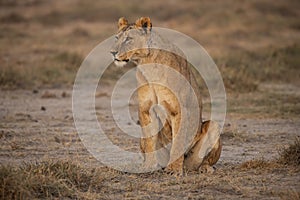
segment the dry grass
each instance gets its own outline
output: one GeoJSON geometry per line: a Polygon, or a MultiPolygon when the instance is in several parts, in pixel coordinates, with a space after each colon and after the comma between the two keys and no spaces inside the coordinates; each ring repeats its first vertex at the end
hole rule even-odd
{"type": "Polygon", "coordinates": [[[161,199],[183,198],[187,197],[193,199],[253,198],[270,197],[286,199],[288,198],[295,199],[299,196],[299,191],[296,190],[297,184],[291,177],[296,176],[299,171],[299,164],[289,162],[282,162],[282,159],[299,157],[299,151],[295,150],[299,147],[299,139],[298,141],[283,150],[285,153],[280,155],[278,159],[266,160],[262,158],[246,161],[239,165],[225,164],[218,168],[214,174],[199,174],[195,172],[188,172],[182,177],[174,177],[160,171],[152,173],[136,174],[132,174],[120,172],[104,167],[89,166],[78,160],[72,159],[68,156],[63,160],[55,160],[48,159],[44,161],[34,162],[27,162],[17,166],[7,165],[0,166],[0,199],[106,199],[121,199],[125,198],[136,199],[161,199]],[[288,187],[277,188],[279,182],[290,181],[288,187]]]}
{"type": "Polygon", "coordinates": [[[216,197],[237,198],[250,197],[258,198],[262,195],[285,198],[289,195],[295,199],[299,193],[293,189],[287,191],[283,189],[277,190],[272,188],[272,186],[262,186],[267,182],[274,181],[274,178],[280,180],[280,175],[271,173],[278,170],[282,173],[286,173],[290,168],[275,162],[260,160],[246,161],[238,167],[228,166],[218,170],[213,175],[193,173],[191,172],[182,177],[173,177],[161,172],[141,174],[131,174],[123,173],[103,167],[92,168],[84,166],[73,161],[50,161],[35,163],[26,163],[18,167],[8,166],[1,166],[0,171],[0,199],[94,199],[128,198],[141,199],[170,199],[175,197],[180,198],[188,197],[192,199],[215,199],[216,197]],[[270,179],[267,175],[272,174],[270,179]]]}
{"type": "Polygon", "coordinates": [[[51,199],[56,198],[81,199],[85,197],[85,193],[91,193],[101,187],[101,182],[102,178],[97,171],[82,167],[70,161],[48,161],[40,163],[27,163],[19,167],[5,166],[1,166],[0,171],[0,192],[0,199],[51,199]]]}
{"type": "Polygon", "coordinates": [[[300,168],[300,140],[298,136],[295,140],[296,141],[287,148],[285,148],[279,152],[280,155],[279,162],[286,165],[292,165],[297,167],[300,168]]]}
{"type": "Polygon", "coordinates": [[[262,158],[260,159],[255,159],[248,161],[247,161],[243,163],[239,166],[240,169],[245,171],[250,170],[259,170],[261,173],[264,170],[269,170],[278,168],[281,165],[277,163],[279,162],[273,161],[268,161],[262,158]]]}
{"type": "Polygon", "coordinates": [[[219,60],[217,58],[216,60],[221,71],[223,76],[226,88],[230,91],[237,92],[247,92],[256,91],[259,84],[264,83],[272,82],[279,83],[288,83],[299,84],[299,74],[297,68],[300,64],[300,60],[298,56],[300,52],[300,47],[298,43],[281,48],[269,48],[255,52],[250,51],[240,51],[238,52],[232,51],[231,54],[226,57],[219,60]]]}
{"type": "Polygon", "coordinates": [[[239,169],[244,170],[251,170],[256,169],[261,171],[264,170],[270,170],[275,169],[286,166],[292,167],[296,167],[296,169],[300,170],[300,140],[297,136],[294,143],[289,145],[289,146],[279,151],[279,156],[277,159],[269,161],[263,158],[250,160],[243,163],[239,166],[239,169]]]}
{"type": "Polygon", "coordinates": [[[46,87],[56,87],[64,85],[66,86],[70,86],[73,84],[77,70],[83,60],[83,58],[77,54],[73,53],[65,52],[61,52],[59,53],[54,53],[48,57],[43,58],[39,59],[42,64],[33,63],[33,65],[28,68],[26,61],[22,61],[18,62],[13,65],[9,64],[2,66],[0,72],[0,87],[7,89],[23,88],[46,87]]]}
{"type": "Polygon", "coordinates": [[[227,100],[228,104],[227,111],[228,114],[239,114],[249,118],[262,118],[271,117],[288,118],[295,117],[299,116],[300,112],[300,106],[298,103],[300,99],[296,87],[289,85],[284,85],[277,89],[271,89],[270,86],[274,88],[276,84],[271,84],[266,87],[260,87],[257,91],[236,95],[235,98],[228,98],[227,100]]]}
{"type": "Polygon", "coordinates": [[[74,1],[70,2],[46,1],[21,1],[5,0],[0,2],[4,12],[0,16],[1,25],[0,30],[0,42],[3,49],[0,53],[2,64],[0,71],[0,88],[21,88],[69,86],[73,83],[76,71],[84,57],[94,45],[90,45],[91,41],[99,42],[114,33],[117,19],[121,16],[128,16],[131,21],[140,16],[147,15],[151,17],[155,26],[163,26],[176,29],[192,36],[208,49],[220,68],[227,90],[233,92],[243,92],[256,91],[260,83],[265,82],[295,83],[299,85],[299,74],[297,68],[300,62],[299,55],[300,50],[298,41],[299,31],[299,13],[296,8],[299,4],[293,0],[282,2],[255,1],[239,4],[230,1],[213,4],[208,1],[201,2],[194,0],[185,3],[175,2],[171,5],[158,1],[142,4],[137,1],[129,4],[122,1],[113,2],[101,1],[74,1]],[[43,44],[44,40],[51,41],[47,45],[47,50],[43,44]],[[182,23],[187,21],[193,21],[193,23],[182,23]],[[28,12],[19,12],[24,10],[28,12]],[[267,17],[263,16],[267,13],[267,17]]]}

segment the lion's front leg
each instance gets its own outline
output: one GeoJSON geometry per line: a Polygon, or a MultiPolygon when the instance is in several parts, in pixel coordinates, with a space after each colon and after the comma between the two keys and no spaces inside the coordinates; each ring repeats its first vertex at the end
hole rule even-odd
{"type": "Polygon", "coordinates": [[[144,167],[148,170],[153,170],[157,169],[158,165],[156,151],[155,149],[156,137],[152,137],[148,138],[141,138],[140,145],[141,151],[143,155],[144,159],[144,167]]]}
{"type": "Polygon", "coordinates": [[[177,116],[172,116],[172,120],[171,118],[172,124],[172,144],[170,152],[170,160],[168,165],[166,169],[168,173],[174,173],[178,175],[182,175],[183,173],[184,154],[185,148],[184,146],[185,142],[185,134],[183,133],[178,133],[180,124],[180,114],[175,115],[177,116]]]}
{"type": "Polygon", "coordinates": [[[184,155],[181,156],[176,160],[168,165],[166,169],[166,172],[170,174],[181,175],[183,174],[183,169],[184,155]]]}
{"type": "Polygon", "coordinates": [[[157,169],[158,166],[157,155],[156,155],[158,139],[157,133],[159,132],[159,122],[155,114],[151,111],[152,101],[148,101],[139,106],[139,118],[142,129],[142,137],[140,143],[141,152],[143,153],[144,160],[144,164],[146,168],[152,170],[157,169]]]}

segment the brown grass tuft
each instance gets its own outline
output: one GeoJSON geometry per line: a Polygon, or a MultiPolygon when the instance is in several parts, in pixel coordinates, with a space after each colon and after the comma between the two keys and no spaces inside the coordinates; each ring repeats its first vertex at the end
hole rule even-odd
{"type": "Polygon", "coordinates": [[[300,167],[300,139],[296,138],[295,142],[288,147],[284,149],[279,152],[280,157],[277,159],[269,161],[262,158],[260,159],[255,159],[242,163],[238,168],[242,170],[258,169],[260,170],[269,169],[267,170],[273,169],[280,168],[278,167],[283,167],[284,165],[300,167]]]}
{"type": "Polygon", "coordinates": [[[247,161],[243,163],[239,166],[239,169],[244,170],[257,169],[261,170],[266,169],[274,169],[278,167],[280,165],[277,162],[273,161],[267,161],[262,158],[260,159],[256,159],[248,161],[247,161]]]}
{"type": "Polygon", "coordinates": [[[286,165],[291,165],[300,167],[300,139],[298,136],[295,140],[295,142],[289,146],[290,147],[284,149],[279,152],[280,156],[279,158],[279,162],[286,165]]]}
{"type": "Polygon", "coordinates": [[[90,170],[82,167],[69,161],[46,161],[48,162],[34,163],[27,163],[20,167],[4,166],[0,166],[0,199],[32,199],[59,198],[63,197],[73,199],[77,198],[82,199],[81,194],[85,193],[89,190],[96,190],[101,184],[101,182],[95,182],[95,180],[102,181],[98,178],[94,179],[97,174],[94,170],[90,170]]]}

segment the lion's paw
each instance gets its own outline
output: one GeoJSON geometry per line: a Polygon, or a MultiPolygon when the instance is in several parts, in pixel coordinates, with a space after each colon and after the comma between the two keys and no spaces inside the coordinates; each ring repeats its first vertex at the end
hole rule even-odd
{"type": "Polygon", "coordinates": [[[209,165],[202,165],[201,167],[200,165],[199,172],[200,173],[213,174],[215,172],[215,168],[209,165]]]}
{"type": "Polygon", "coordinates": [[[171,166],[169,166],[163,170],[165,171],[165,172],[170,175],[177,176],[182,176],[183,174],[183,169],[181,168],[175,168],[171,166]]]}

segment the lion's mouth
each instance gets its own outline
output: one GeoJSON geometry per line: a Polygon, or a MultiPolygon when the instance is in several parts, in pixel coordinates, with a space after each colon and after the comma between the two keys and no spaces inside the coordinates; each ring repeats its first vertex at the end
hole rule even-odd
{"type": "Polygon", "coordinates": [[[114,57],[114,62],[116,66],[120,67],[124,67],[129,61],[129,59],[119,60],[121,59],[115,58],[114,57]]]}
{"type": "Polygon", "coordinates": [[[117,62],[115,61],[120,62],[127,62],[125,63],[129,62],[129,59],[119,60],[121,59],[115,58],[114,61],[117,62]]]}

